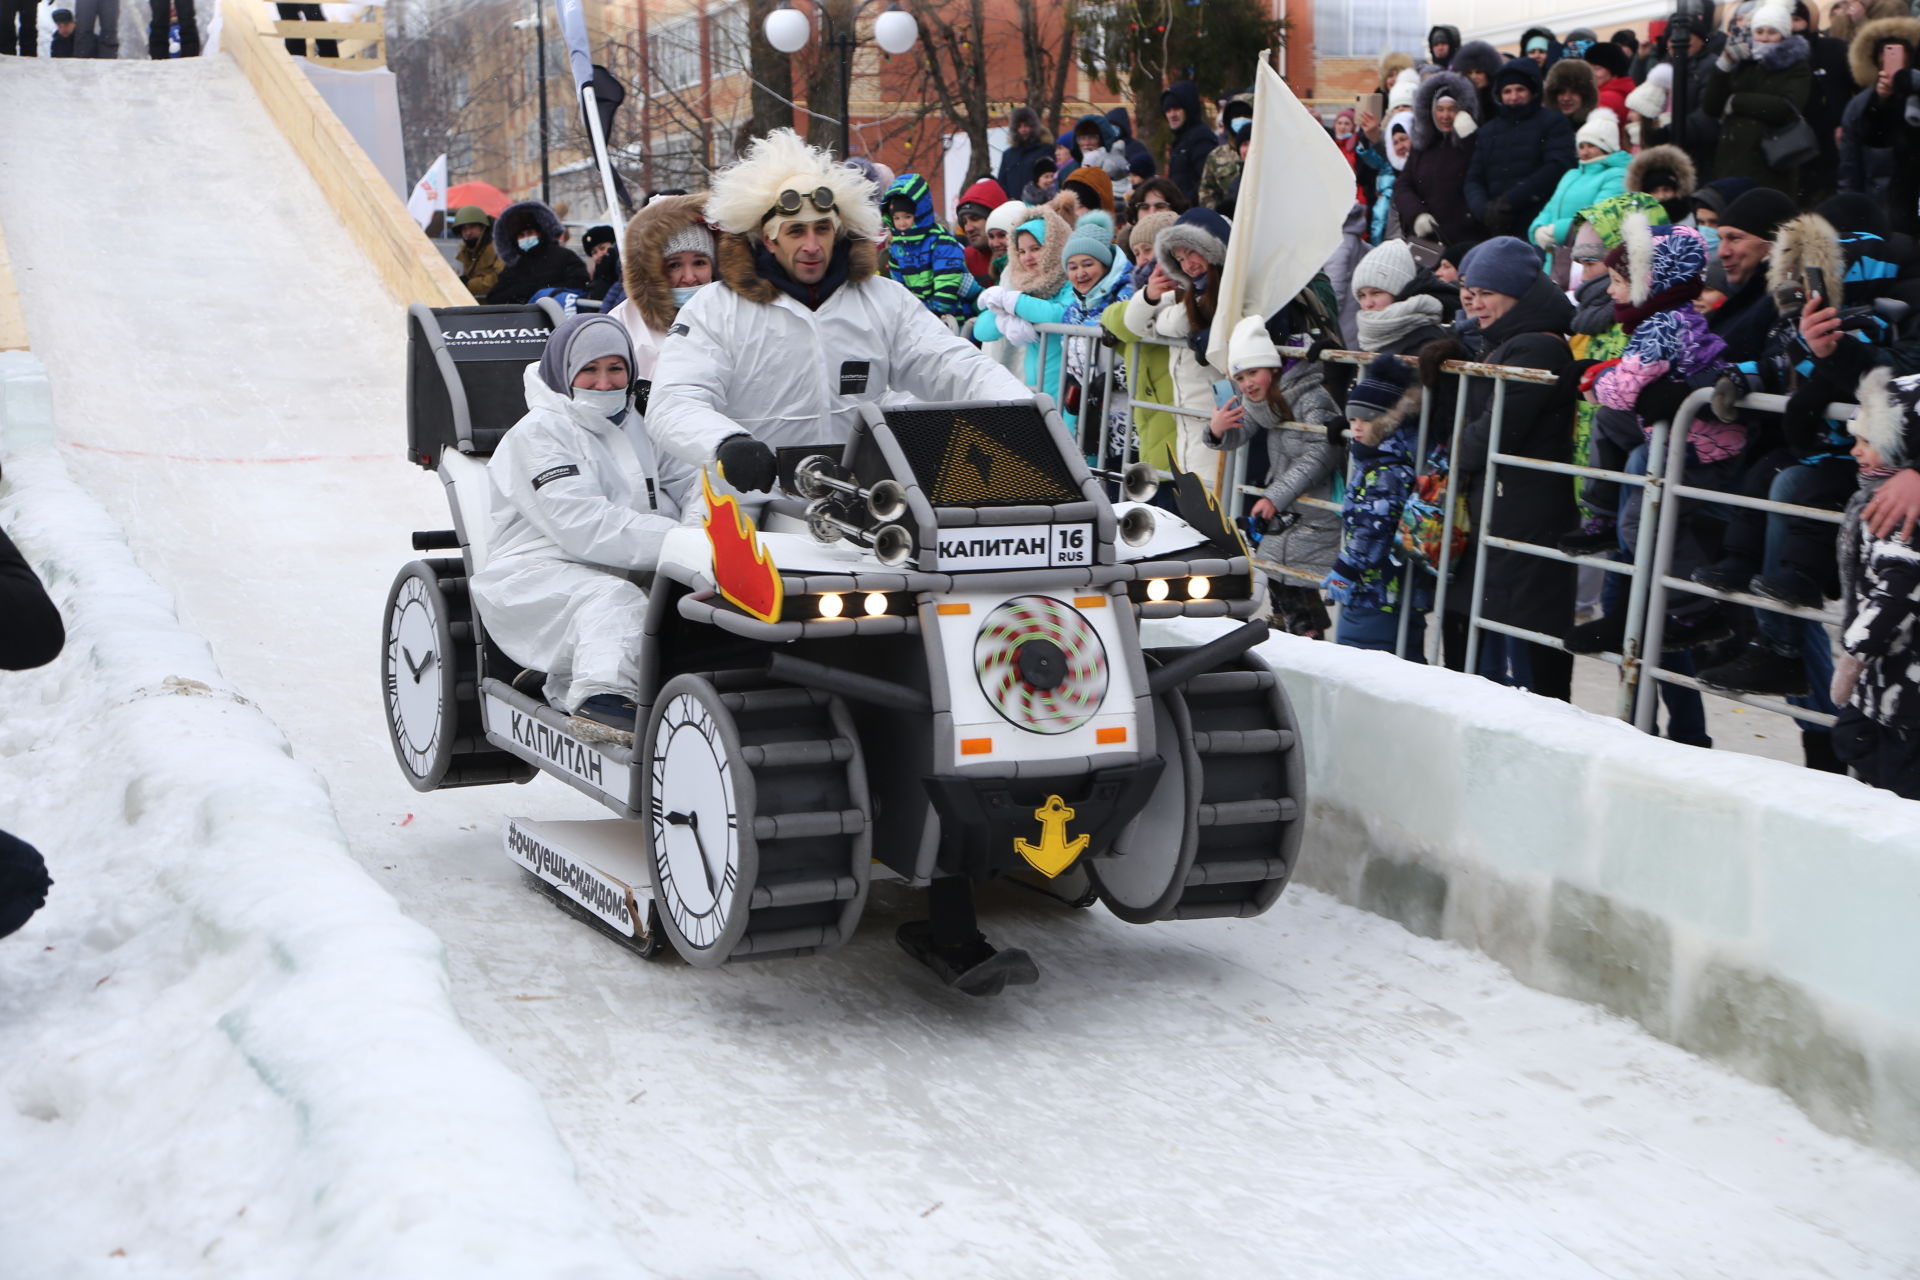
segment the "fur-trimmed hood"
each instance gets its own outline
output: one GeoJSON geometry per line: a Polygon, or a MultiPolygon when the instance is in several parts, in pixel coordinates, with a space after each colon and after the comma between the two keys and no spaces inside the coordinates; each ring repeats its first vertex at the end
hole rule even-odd
{"type": "Polygon", "coordinates": [[[1650,180],[1661,175],[1672,175],[1677,192],[1682,196],[1690,196],[1698,185],[1696,169],[1691,159],[1683,149],[1672,145],[1657,145],[1645,149],[1633,157],[1627,171],[1625,186],[1626,192],[1647,193],[1655,183],[1650,180]]]}
{"type": "Polygon", "coordinates": [[[1897,16],[1876,19],[1863,24],[1852,37],[1849,46],[1849,61],[1856,86],[1866,88],[1876,84],[1878,71],[1873,52],[1880,45],[1891,40],[1902,40],[1911,48],[1920,49],[1920,17],[1897,16]]]}
{"type": "Polygon", "coordinates": [[[1065,248],[1073,230],[1066,221],[1050,204],[1037,210],[1034,218],[1021,223],[1009,240],[1009,260],[1001,281],[1005,287],[1040,298],[1051,299],[1067,284],[1064,265],[1065,248]],[[1028,273],[1019,261],[1017,236],[1036,219],[1041,222],[1042,265],[1038,272],[1028,273]]]}
{"type": "Polygon", "coordinates": [[[1484,40],[1475,40],[1462,45],[1452,58],[1448,70],[1464,75],[1471,71],[1479,71],[1491,78],[1501,70],[1506,60],[1494,45],[1484,40]]]}
{"type": "MultiPolygon", "coordinates": [[[[755,242],[745,234],[721,233],[716,236],[718,247],[715,279],[747,301],[770,305],[781,295],[781,290],[760,274],[755,257],[755,242]]],[[[878,272],[878,257],[875,243],[870,240],[855,238],[847,241],[849,256],[849,274],[846,285],[856,285],[872,279],[878,272]]]]}
{"type": "MultiPolygon", "coordinates": [[[[1774,237],[1774,246],[1768,260],[1767,281],[1768,292],[1783,315],[1799,313],[1803,271],[1809,266],[1822,269],[1830,288],[1843,294],[1847,264],[1837,230],[1822,216],[1809,213],[1801,215],[1780,225],[1774,237]]],[[[1831,300],[1837,305],[1843,297],[1831,300]]]]}
{"type": "Polygon", "coordinates": [[[1754,44],[1752,58],[1768,71],[1780,71],[1809,60],[1811,52],[1809,44],[1803,36],[1789,35],[1781,40],[1770,44],[1754,44]]]}
{"type": "Polygon", "coordinates": [[[494,223],[492,235],[495,250],[505,267],[512,267],[522,256],[516,242],[521,233],[530,227],[541,232],[547,243],[559,245],[564,235],[564,227],[559,217],[548,205],[535,199],[509,205],[494,223]]]}
{"type": "Polygon", "coordinates": [[[1577,115],[1589,114],[1598,104],[1598,92],[1591,65],[1580,59],[1563,58],[1550,66],[1546,72],[1542,100],[1545,107],[1557,110],[1557,98],[1562,91],[1573,90],[1579,94],[1581,103],[1577,115]]]}
{"type": "Polygon", "coordinates": [[[1477,116],[1479,109],[1479,94],[1464,75],[1451,71],[1441,71],[1430,75],[1422,81],[1416,92],[1413,110],[1412,147],[1414,152],[1426,151],[1443,137],[1433,123],[1432,106],[1443,93],[1454,100],[1460,111],[1477,116]]]}
{"type": "Polygon", "coordinates": [[[1696,228],[1681,226],[1662,226],[1657,233],[1646,212],[1634,210],[1621,222],[1621,237],[1633,305],[1638,307],[1659,296],[1704,278],[1709,256],[1704,238],[1696,228]]]}
{"type": "Polygon", "coordinates": [[[1850,434],[1870,444],[1888,467],[1904,467],[1920,460],[1920,374],[1895,378],[1888,366],[1878,366],[1868,372],[1860,382],[1857,394],[1859,413],[1849,424],[1850,434]]]}
{"type": "Polygon", "coordinates": [[[665,245],[684,228],[704,223],[705,193],[658,198],[635,213],[627,227],[622,268],[624,289],[651,330],[663,334],[672,324],[677,311],[664,269],[665,245]]]}
{"type": "Polygon", "coordinates": [[[1156,235],[1154,242],[1155,257],[1162,270],[1184,290],[1191,290],[1193,282],[1174,257],[1177,250],[1186,249],[1200,253],[1215,270],[1224,264],[1227,248],[1227,237],[1216,232],[1227,228],[1226,219],[1211,210],[1195,209],[1181,215],[1179,220],[1156,235]]]}

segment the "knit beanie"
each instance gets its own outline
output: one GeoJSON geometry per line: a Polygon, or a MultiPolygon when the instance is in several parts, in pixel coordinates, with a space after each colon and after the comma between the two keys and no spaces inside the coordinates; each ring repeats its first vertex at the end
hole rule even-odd
{"type": "Polygon", "coordinates": [[[713,258],[716,252],[716,243],[712,233],[704,223],[693,222],[677,231],[666,240],[662,255],[663,260],[681,252],[691,252],[713,258]]]}
{"type": "Polygon", "coordinates": [[[1719,224],[1722,229],[1731,227],[1768,240],[1773,239],[1780,225],[1798,216],[1798,209],[1794,200],[1782,192],[1766,187],[1756,186],[1746,191],[1731,202],[1720,216],[1719,224]]]}
{"type": "Polygon", "coordinates": [[[1412,107],[1421,80],[1416,72],[1409,69],[1402,71],[1396,76],[1389,93],[1386,107],[1389,114],[1412,107]]]}
{"type": "Polygon", "coordinates": [[[1586,49],[1582,56],[1584,60],[1593,65],[1604,68],[1617,77],[1627,75],[1630,67],[1630,57],[1627,51],[1618,44],[1609,41],[1595,43],[1586,49]]]}
{"type": "Polygon", "coordinates": [[[1546,36],[1535,36],[1528,40],[1524,46],[1523,53],[1530,53],[1536,51],[1550,51],[1550,42],[1546,36]]]}
{"type": "Polygon", "coordinates": [[[1418,266],[1406,241],[1396,239],[1383,242],[1368,252],[1354,268],[1351,280],[1351,290],[1356,299],[1364,287],[1381,289],[1398,300],[1418,275],[1418,266]]]}
{"type": "Polygon", "coordinates": [[[1114,207],[1112,179],[1101,169],[1084,165],[1073,170],[1062,185],[1069,189],[1076,189],[1081,198],[1082,204],[1110,212],[1114,207]]]}
{"type": "Polygon", "coordinates": [[[1783,37],[1792,35],[1792,13],[1788,5],[1777,0],[1763,0],[1762,4],[1751,13],[1749,24],[1749,29],[1754,30],[1765,28],[1779,32],[1783,37]]]}
{"type": "Polygon", "coordinates": [[[1114,223],[1111,215],[1103,211],[1090,211],[1081,215],[1073,228],[1076,235],[1083,233],[1091,237],[1099,238],[1104,242],[1111,244],[1114,237],[1114,223]]]}
{"type": "Polygon", "coordinates": [[[1441,255],[1441,261],[1448,263],[1458,271],[1464,262],[1466,255],[1482,242],[1475,240],[1453,242],[1444,246],[1441,255]]]}
{"type": "Polygon", "coordinates": [[[1127,232],[1126,246],[1131,254],[1141,244],[1152,245],[1156,236],[1163,230],[1176,222],[1179,215],[1170,210],[1158,210],[1141,214],[1127,232]]]}
{"type": "Polygon", "coordinates": [[[1650,80],[1635,87],[1625,98],[1625,108],[1646,120],[1657,122],[1668,110],[1669,90],[1650,80]]]}
{"type": "Polygon", "coordinates": [[[1920,460],[1920,374],[1894,378],[1889,367],[1881,366],[1870,371],[1859,385],[1857,398],[1860,408],[1858,416],[1849,423],[1850,433],[1872,446],[1887,467],[1901,468],[1920,460]]]}
{"type": "Polygon", "coordinates": [[[1524,296],[1535,281],[1543,279],[1541,254],[1526,242],[1511,236],[1501,236],[1482,242],[1466,255],[1461,268],[1461,284],[1467,287],[1487,290],[1516,298],[1524,296]]]}
{"type": "Polygon", "coordinates": [[[1396,357],[1382,354],[1374,359],[1348,392],[1346,410],[1348,418],[1367,420],[1379,418],[1395,408],[1414,382],[1414,371],[1396,357]]]}
{"type": "Polygon", "coordinates": [[[1006,232],[1010,237],[1022,222],[1026,222],[1031,215],[1031,207],[1019,200],[1011,200],[996,207],[988,216],[986,228],[989,232],[996,230],[1006,232]]]}
{"type": "Polygon", "coordinates": [[[574,379],[582,368],[604,356],[617,356],[623,359],[630,374],[634,367],[632,344],[624,325],[609,315],[589,313],[567,317],[550,335],[539,364],[539,376],[548,387],[565,396],[571,396],[574,379]]]}
{"type": "Polygon", "coordinates": [[[1230,336],[1228,350],[1228,371],[1230,376],[1252,369],[1264,368],[1279,369],[1283,362],[1261,316],[1253,315],[1244,318],[1235,325],[1230,336]]]}
{"type": "Polygon", "coordinates": [[[1619,119],[1609,108],[1595,107],[1576,134],[1576,144],[1586,144],[1594,146],[1606,153],[1611,154],[1619,149],[1619,119]]]}
{"type": "Polygon", "coordinates": [[[1081,254],[1092,257],[1104,267],[1110,266],[1113,258],[1113,246],[1109,236],[1101,234],[1097,229],[1090,231],[1084,227],[1076,227],[1072,236],[1068,239],[1062,257],[1063,262],[1081,254]]]}

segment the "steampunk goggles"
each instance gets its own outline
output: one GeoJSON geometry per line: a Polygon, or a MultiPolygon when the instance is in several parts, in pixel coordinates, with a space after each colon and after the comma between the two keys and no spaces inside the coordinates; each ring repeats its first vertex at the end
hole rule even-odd
{"type": "Polygon", "coordinates": [[[763,223],[777,216],[791,217],[801,212],[803,202],[812,204],[815,210],[822,214],[831,214],[835,208],[834,194],[829,187],[822,186],[810,192],[803,192],[792,189],[783,190],[773,206],[762,219],[763,223]]]}

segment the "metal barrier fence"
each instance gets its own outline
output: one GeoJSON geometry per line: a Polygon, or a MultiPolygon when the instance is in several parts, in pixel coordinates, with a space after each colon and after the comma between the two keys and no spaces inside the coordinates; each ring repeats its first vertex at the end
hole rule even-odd
{"type": "MultiPolygon", "coordinates": [[[[1553,384],[1557,376],[1542,370],[1450,360],[1440,370],[1459,379],[1448,446],[1442,538],[1430,615],[1443,619],[1454,572],[1452,548],[1460,471],[1451,463],[1461,455],[1470,380],[1481,377],[1495,382],[1476,536],[1473,540],[1474,572],[1469,608],[1464,669],[1477,672],[1483,634],[1491,633],[1565,652],[1569,647],[1561,638],[1487,617],[1483,610],[1488,552],[1495,549],[1597,570],[1627,579],[1623,645],[1619,653],[1587,654],[1620,667],[1618,716],[1651,733],[1660,683],[1681,685],[1816,724],[1831,725],[1833,716],[1772,699],[1718,689],[1660,665],[1669,597],[1676,590],[1838,627],[1840,620],[1833,611],[1798,608],[1749,593],[1718,591],[1671,574],[1682,501],[1713,503],[1838,524],[1842,514],[1684,484],[1688,435],[1712,392],[1696,390],[1668,422],[1658,422],[1649,434],[1646,474],[1531,457],[1502,450],[1508,384],[1553,384]],[[1502,468],[1602,481],[1641,491],[1640,533],[1630,562],[1492,535],[1502,468]]],[[[1138,414],[1156,412],[1206,423],[1212,413],[1137,399],[1140,348],[1147,345],[1174,347],[1176,343],[1148,336],[1126,344],[1120,384],[1128,398],[1125,436],[1116,455],[1112,435],[1117,350],[1099,326],[1035,324],[1043,344],[1051,337],[1062,345],[1053,384],[1048,390],[1062,406],[1070,375],[1084,387],[1099,386],[1099,420],[1092,431],[1081,421],[1081,444],[1107,465],[1123,465],[1138,459],[1138,414]],[[1078,374],[1068,356],[1069,343],[1085,343],[1078,374]]],[[[1243,499],[1261,497],[1265,489],[1247,483],[1245,448],[1219,455],[1213,485],[1230,517],[1243,515],[1243,499]]],[[[1407,656],[1419,568],[1410,562],[1404,567],[1395,654],[1407,656]]],[[[1432,410],[1434,395],[1422,399],[1415,456],[1419,476],[1432,472],[1432,410]]],[[[1318,355],[1323,362],[1364,366],[1377,357],[1368,351],[1326,350],[1318,355]]],[[[1786,403],[1782,396],[1755,394],[1740,399],[1739,407],[1778,413],[1786,403]]],[[[1261,568],[1318,587],[1320,575],[1264,560],[1261,568]]],[[[1436,665],[1443,660],[1442,627],[1427,627],[1424,656],[1436,665]]],[[[1339,513],[1339,502],[1303,496],[1295,503],[1339,513]]],[[[1851,418],[1857,406],[1828,405],[1828,417],[1851,418]]],[[[1327,435],[1324,425],[1289,421],[1287,427],[1327,435]]],[[[1307,348],[1281,346],[1282,356],[1305,357],[1307,348]]],[[[1046,370],[1044,348],[1036,367],[1046,370]]]]}

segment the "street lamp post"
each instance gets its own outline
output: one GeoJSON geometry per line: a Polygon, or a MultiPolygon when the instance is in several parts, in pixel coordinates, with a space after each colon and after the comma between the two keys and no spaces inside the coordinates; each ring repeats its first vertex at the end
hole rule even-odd
{"type": "Polygon", "coordinates": [[[544,0],[535,0],[535,18],[516,21],[513,25],[520,30],[532,25],[536,33],[537,51],[537,81],[539,101],[539,129],[541,184],[541,202],[551,205],[550,189],[549,126],[547,92],[547,61],[545,35],[544,0]]]}
{"type": "MultiPolygon", "coordinates": [[[[840,72],[840,153],[843,160],[851,154],[850,90],[853,56],[858,45],[857,30],[859,17],[875,0],[861,0],[849,17],[847,29],[841,30],[823,1],[816,6],[826,29],[824,47],[838,52],[840,72]]],[[[765,19],[763,30],[771,47],[790,55],[805,47],[812,34],[808,18],[785,2],[765,19]]],[[[873,35],[876,43],[888,54],[904,54],[917,43],[918,29],[913,17],[893,3],[876,19],[873,35]]]]}

